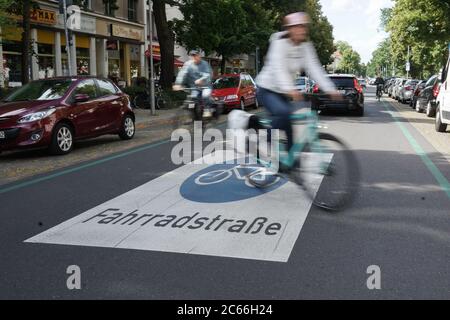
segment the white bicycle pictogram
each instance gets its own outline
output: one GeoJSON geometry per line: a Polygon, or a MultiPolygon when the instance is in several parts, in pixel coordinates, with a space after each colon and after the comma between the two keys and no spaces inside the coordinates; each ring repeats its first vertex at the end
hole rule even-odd
{"type": "Polygon", "coordinates": [[[264,167],[250,166],[245,166],[239,165],[229,169],[224,169],[216,170],[202,174],[195,179],[195,184],[202,186],[206,186],[220,183],[227,180],[233,176],[233,173],[238,180],[246,181],[244,182],[248,187],[255,188],[255,186],[248,181],[248,177],[251,176],[253,180],[258,180],[262,182],[266,181],[266,179],[274,180],[267,184],[267,187],[274,185],[280,181],[280,177],[275,175],[264,167]],[[244,170],[248,172],[245,175],[240,173],[244,170]],[[251,172],[249,173],[249,169],[251,172]]]}

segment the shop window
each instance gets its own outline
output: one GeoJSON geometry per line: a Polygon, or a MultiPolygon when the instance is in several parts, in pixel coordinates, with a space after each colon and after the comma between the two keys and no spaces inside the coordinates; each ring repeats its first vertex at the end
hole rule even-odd
{"type": "Polygon", "coordinates": [[[77,74],[80,75],[89,75],[90,70],[89,65],[90,58],[89,57],[89,49],[85,48],[78,48],[76,49],[77,63],[77,74]]]}
{"type": "Polygon", "coordinates": [[[21,55],[17,54],[4,54],[3,57],[3,61],[4,65],[3,69],[5,82],[6,82],[5,86],[13,86],[16,82],[17,84],[21,83],[21,77],[22,71],[21,73],[22,68],[21,55]]]}
{"type": "Polygon", "coordinates": [[[22,63],[22,56],[21,54],[22,46],[20,42],[12,41],[4,41],[2,45],[3,49],[3,53],[4,77],[6,86],[16,86],[21,85],[22,63]]]}
{"type": "Polygon", "coordinates": [[[4,41],[2,45],[3,49],[4,52],[8,51],[9,52],[16,52],[20,53],[22,50],[22,44],[21,42],[13,41],[4,41]]]}
{"type": "Polygon", "coordinates": [[[110,59],[108,60],[108,64],[109,78],[111,79],[116,83],[117,83],[120,77],[120,60],[118,59],[110,59]]]}
{"type": "Polygon", "coordinates": [[[137,21],[137,0],[128,0],[128,19],[131,21],[137,21]]]}
{"type": "Polygon", "coordinates": [[[117,3],[116,5],[116,0],[103,0],[103,2],[105,10],[105,15],[113,17],[115,16],[115,12],[118,8],[117,3]]]}
{"type": "Polygon", "coordinates": [[[52,45],[44,44],[38,44],[38,57],[39,75],[39,79],[41,79],[50,78],[55,76],[54,59],[53,47],[52,45]]]}

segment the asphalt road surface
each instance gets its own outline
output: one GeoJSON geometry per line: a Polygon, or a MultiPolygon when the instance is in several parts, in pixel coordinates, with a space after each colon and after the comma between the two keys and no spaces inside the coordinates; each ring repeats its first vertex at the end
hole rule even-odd
{"type": "Polygon", "coordinates": [[[194,168],[172,164],[171,153],[175,143],[164,141],[142,146],[110,156],[0,186],[0,299],[411,299],[450,298],[450,166],[446,157],[434,149],[428,139],[398,113],[387,98],[378,103],[374,97],[374,88],[369,88],[366,94],[365,116],[360,118],[341,114],[325,114],[320,117],[326,131],[341,137],[355,152],[362,171],[361,190],[352,207],[338,214],[329,214],[309,205],[302,195],[286,183],[269,192],[237,199],[233,184],[225,184],[207,194],[199,195],[189,180],[194,168]],[[197,218],[219,211],[222,229],[208,229],[203,226],[178,228],[162,223],[158,227],[153,222],[169,217],[172,208],[177,219],[198,213],[197,218]],[[149,224],[123,224],[112,216],[120,210],[125,214],[133,212],[149,224]],[[68,267],[79,266],[81,289],[69,290],[67,283],[77,283],[68,267]],[[247,222],[246,227],[232,233],[229,228],[240,219],[247,222]],[[368,282],[373,284],[373,275],[378,276],[381,289],[368,289],[368,282]],[[246,230],[254,217],[253,212],[262,218],[246,230]],[[132,210],[134,202],[137,209],[148,208],[145,212],[132,210]],[[149,212],[161,214],[152,221],[149,212]]]}

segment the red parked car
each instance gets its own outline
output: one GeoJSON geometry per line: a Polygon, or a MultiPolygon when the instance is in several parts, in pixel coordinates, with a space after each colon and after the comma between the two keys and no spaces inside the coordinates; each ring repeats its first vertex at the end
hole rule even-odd
{"type": "Polygon", "coordinates": [[[53,154],[66,154],[71,151],[75,140],[95,137],[106,134],[117,134],[124,140],[133,138],[135,131],[135,116],[132,110],[128,96],[110,81],[105,79],[90,77],[59,77],[30,82],[12,93],[0,102],[0,151],[21,148],[49,147],[49,151],[53,154]]]}
{"type": "Polygon", "coordinates": [[[258,102],[256,98],[256,85],[252,77],[246,73],[239,74],[228,74],[218,77],[213,83],[213,91],[212,95],[215,101],[223,101],[225,109],[230,109],[239,108],[243,110],[248,106],[253,106],[258,109],[258,102]]]}

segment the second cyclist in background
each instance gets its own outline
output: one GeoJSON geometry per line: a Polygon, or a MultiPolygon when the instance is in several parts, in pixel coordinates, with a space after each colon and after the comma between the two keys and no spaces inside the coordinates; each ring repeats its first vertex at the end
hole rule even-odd
{"type": "Polygon", "coordinates": [[[202,101],[205,108],[203,112],[205,117],[209,117],[212,113],[211,109],[213,106],[211,99],[212,89],[212,70],[208,62],[204,61],[199,51],[193,49],[189,54],[191,59],[184,64],[177,77],[173,90],[176,91],[183,90],[184,87],[191,88],[198,88],[198,90],[191,90],[191,98],[200,101],[202,101]]]}
{"type": "Polygon", "coordinates": [[[383,90],[385,82],[383,78],[378,74],[376,80],[375,79],[376,91],[376,96],[381,98],[383,90]]]}

